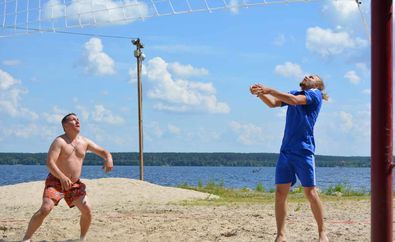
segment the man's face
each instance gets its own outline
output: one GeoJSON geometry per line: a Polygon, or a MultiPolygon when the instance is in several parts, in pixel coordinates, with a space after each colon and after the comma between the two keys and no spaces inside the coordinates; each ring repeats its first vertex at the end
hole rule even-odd
{"type": "Polygon", "coordinates": [[[69,131],[80,132],[80,122],[77,116],[73,115],[71,115],[66,119],[68,120],[64,123],[64,127],[65,131],[69,131]]]}
{"type": "Polygon", "coordinates": [[[318,77],[313,75],[308,75],[310,76],[305,76],[303,80],[300,82],[300,86],[302,89],[303,90],[307,90],[312,88],[316,88],[317,86],[318,77]]]}

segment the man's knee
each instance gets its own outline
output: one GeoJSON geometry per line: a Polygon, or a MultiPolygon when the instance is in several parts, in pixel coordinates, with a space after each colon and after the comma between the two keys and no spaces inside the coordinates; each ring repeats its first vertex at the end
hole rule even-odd
{"type": "Polygon", "coordinates": [[[92,208],[90,204],[87,199],[88,198],[84,198],[83,200],[82,198],[81,204],[78,206],[81,213],[81,215],[88,217],[91,217],[92,215],[92,208]]]}
{"type": "Polygon", "coordinates": [[[81,211],[81,214],[87,217],[92,217],[92,210],[90,205],[86,205],[82,207],[80,211],[81,211]]]}
{"type": "Polygon", "coordinates": [[[289,192],[290,186],[290,184],[284,184],[286,185],[280,184],[282,185],[277,185],[276,190],[276,198],[279,199],[286,199],[289,192]]]}
{"type": "Polygon", "coordinates": [[[311,201],[319,200],[319,198],[318,193],[315,187],[305,187],[304,190],[305,195],[308,200],[311,201]]]}
{"type": "Polygon", "coordinates": [[[45,201],[40,208],[37,213],[38,213],[39,217],[40,216],[46,217],[52,210],[54,206],[54,204],[51,200],[51,202],[45,201]]]}

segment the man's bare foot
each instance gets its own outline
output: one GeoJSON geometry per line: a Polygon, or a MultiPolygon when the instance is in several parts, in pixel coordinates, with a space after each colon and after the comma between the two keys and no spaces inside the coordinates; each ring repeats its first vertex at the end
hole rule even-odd
{"type": "Polygon", "coordinates": [[[329,242],[329,240],[325,232],[321,232],[319,235],[319,242],[329,242]]]}
{"type": "Polygon", "coordinates": [[[277,235],[276,240],[275,238],[275,242],[286,242],[286,237],[282,235],[277,235]]]}

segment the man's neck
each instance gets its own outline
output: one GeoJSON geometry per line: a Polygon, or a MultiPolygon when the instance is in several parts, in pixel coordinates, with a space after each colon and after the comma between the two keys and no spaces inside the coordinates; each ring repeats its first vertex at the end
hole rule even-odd
{"type": "Polygon", "coordinates": [[[76,133],[69,132],[65,132],[65,134],[70,140],[71,141],[75,140],[78,136],[80,134],[76,132],[76,133]]]}

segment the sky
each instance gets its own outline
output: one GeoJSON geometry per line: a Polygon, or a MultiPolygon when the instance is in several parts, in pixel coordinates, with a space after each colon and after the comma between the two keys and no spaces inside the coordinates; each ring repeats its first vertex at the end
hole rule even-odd
{"type": "MultiPolygon", "coordinates": [[[[268,108],[256,97],[249,93],[250,84],[261,83],[284,92],[297,89],[304,75],[317,74],[324,80],[330,100],[323,105],[315,127],[316,154],[328,155],[365,156],[370,155],[370,45],[365,21],[370,21],[370,2],[362,1],[360,13],[355,1],[315,1],[240,8],[234,7],[225,10],[196,12],[153,17],[142,20],[116,22],[102,26],[73,27],[71,22],[79,20],[72,12],[84,8],[74,1],[66,1],[70,16],[68,26],[64,31],[88,34],[36,33],[0,37],[0,152],[47,152],[52,141],[63,132],[60,121],[67,113],[76,112],[81,121],[81,135],[86,136],[111,152],[138,152],[138,127],[136,61],[133,52],[135,48],[129,39],[103,36],[139,37],[144,45],[144,59],[142,72],[143,102],[144,152],[279,152],[284,129],[286,108],[268,108]]],[[[148,13],[143,2],[135,1],[137,8],[124,7],[127,13],[144,15],[148,13]]],[[[97,3],[118,7],[131,1],[101,0],[97,3]]],[[[52,7],[51,19],[62,18],[62,12],[52,7]]],[[[110,16],[96,14],[97,25],[110,16]]],[[[58,4],[59,0],[50,0],[46,7],[58,4]]],[[[116,20],[120,15],[115,10],[111,15],[116,20]]],[[[82,22],[89,23],[87,15],[82,17],[82,22]]],[[[51,21],[60,26],[65,21],[51,21]]],[[[49,10],[43,9],[43,16],[48,15],[49,10]]]]}

